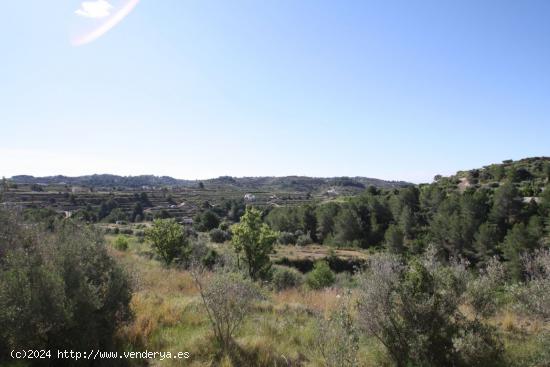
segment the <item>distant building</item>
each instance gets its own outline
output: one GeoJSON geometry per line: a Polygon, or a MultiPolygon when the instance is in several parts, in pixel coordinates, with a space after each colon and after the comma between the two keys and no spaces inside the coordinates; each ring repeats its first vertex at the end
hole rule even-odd
{"type": "Polygon", "coordinates": [[[326,194],[327,194],[331,196],[335,196],[339,194],[338,193],[334,188],[332,188],[328,190],[327,189],[326,194]]]}
{"type": "Polygon", "coordinates": [[[254,201],[256,200],[256,196],[250,193],[246,193],[244,196],[244,200],[247,201],[254,201]]]}

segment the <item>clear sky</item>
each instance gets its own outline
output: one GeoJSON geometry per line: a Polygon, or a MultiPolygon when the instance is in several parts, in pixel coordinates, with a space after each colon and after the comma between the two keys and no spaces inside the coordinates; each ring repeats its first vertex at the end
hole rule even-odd
{"type": "Polygon", "coordinates": [[[91,0],[87,2],[67,0],[19,0],[2,2],[0,34],[0,176],[109,173],[127,175],[152,174],[188,178],[273,175],[360,176],[429,182],[435,174],[448,174],[511,158],[550,155],[550,0],[441,0],[425,1],[217,0],[91,0]]]}

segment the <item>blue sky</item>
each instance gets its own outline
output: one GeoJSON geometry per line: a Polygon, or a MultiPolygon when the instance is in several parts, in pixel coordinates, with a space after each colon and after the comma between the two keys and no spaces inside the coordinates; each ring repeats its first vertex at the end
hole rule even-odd
{"type": "Polygon", "coordinates": [[[263,1],[143,0],[117,25],[94,41],[77,47],[73,39],[95,30],[127,4],[128,0],[100,0],[89,14],[80,0],[21,0],[2,3],[3,20],[0,24],[0,175],[32,174],[36,175],[110,173],[128,175],[148,174],[169,175],[180,178],[207,178],[221,175],[248,176],[273,175],[364,176],[420,182],[430,181],[435,174],[448,174],[508,159],[550,154],[550,2],[545,0],[515,1],[496,0],[374,1],[267,0],[263,1]]]}

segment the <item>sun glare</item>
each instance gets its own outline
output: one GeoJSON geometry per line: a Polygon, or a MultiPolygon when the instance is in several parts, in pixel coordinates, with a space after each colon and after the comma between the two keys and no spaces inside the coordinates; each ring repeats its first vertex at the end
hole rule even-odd
{"type": "Polygon", "coordinates": [[[85,33],[75,37],[71,40],[72,46],[80,46],[94,41],[104,35],[122,21],[135,7],[139,2],[139,0],[128,0],[119,7],[113,7],[111,4],[104,0],[99,0],[95,2],[83,2],[80,9],[76,10],[75,14],[83,17],[90,18],[95,21],[99,18],[105,18],[101,23],[85,33]]]}

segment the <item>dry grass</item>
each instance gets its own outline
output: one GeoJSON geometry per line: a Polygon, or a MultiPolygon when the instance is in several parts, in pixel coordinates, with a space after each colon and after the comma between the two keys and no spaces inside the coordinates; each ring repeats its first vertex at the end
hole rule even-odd
{"type": "Polygon", "coordinates": [[[274,300],[279,309],[281,306],[298,307],[296,306],[303,307],[311,311],[322,313],[329,313],[336,308],[341,296],[342,291],[334,288],[329,288],[318,290],[311,290],[303,288],[290,288],[277,293],[274,296],[274,300]]]}

